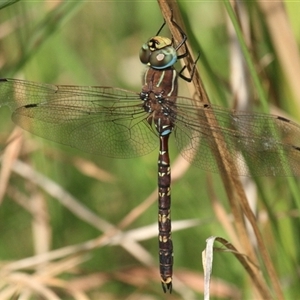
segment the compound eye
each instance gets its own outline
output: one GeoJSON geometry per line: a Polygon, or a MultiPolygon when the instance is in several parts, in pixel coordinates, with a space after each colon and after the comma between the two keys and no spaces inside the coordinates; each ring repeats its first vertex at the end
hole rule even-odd
{"type": "Polygon", "coordinates": [[[163,69],[171,66],[174,65],[177,59],[177,57],[176,50],[172,47],[166,47],[166,48],[159,50],[154,51],[150,57],[149,62],[150,66],[155,69],[163,69]]]}
{"type": "Polygon", "coordinates": [[[147,44],[143,44],[142,48],[141,48],[139,53],[140,61],[144,64],[148,64],[152,53],[149,48],[147,44]]]}

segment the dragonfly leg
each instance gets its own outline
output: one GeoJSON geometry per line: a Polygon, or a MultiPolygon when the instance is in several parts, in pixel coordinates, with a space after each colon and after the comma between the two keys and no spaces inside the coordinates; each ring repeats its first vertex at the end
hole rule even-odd
{"type": "Polygon", "coordinates": [[[195,72],[197,61],[198,61],[200,57],[200,53],[198,53],[198,55],[196,59],[193,64],[190,77],[187,77],[182,74],[183,72],[186,68],[186,66],[185,66],[178,72],[178,76],[188,82],[191,82],[193,78],[195,72]]]}

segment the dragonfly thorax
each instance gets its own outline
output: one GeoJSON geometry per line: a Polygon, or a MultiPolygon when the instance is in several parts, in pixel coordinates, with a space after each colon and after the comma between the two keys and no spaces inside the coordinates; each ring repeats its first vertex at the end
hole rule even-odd
{"type": "Polygon", "coordinates": [[[143,105],[144,110],[149,113],[147,121],[151,126],[153,123],[159,135],[166,135],[171,133],[173,129],[176,117],[176,107],[177,85],[177,72],[172,66],[164,70],[157,70],[152,68],[148,68],[145,73],[144,78],[144,84],[141,91],[140,95],[140,99],[144,102],[143,105]]]}
{"type": "Polygon", "coordinates": [[[156,36],[149,39],[142,47],[140,51],[140,55],[139,56],[142,63],[148,65],[152,68],[160,70],[167,68],[175,64],[177,60],[177,54],[175,49],[172,44],[172,42],[169,38],[158,36],[156,36]]]}

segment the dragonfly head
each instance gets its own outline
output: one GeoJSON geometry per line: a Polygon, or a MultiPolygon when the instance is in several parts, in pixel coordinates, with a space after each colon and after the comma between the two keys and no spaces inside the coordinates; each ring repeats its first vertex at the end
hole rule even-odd
{"type": "Polygon", "coordinates": [[[149,39],[141,48],[139,56],[142,63],[146,64],[155,69],[164,69],[174,65],[177,60],[177,54],[175,49],[172,44],[172,42],[169,38],[158,36],[156,36],[149,39]]]}

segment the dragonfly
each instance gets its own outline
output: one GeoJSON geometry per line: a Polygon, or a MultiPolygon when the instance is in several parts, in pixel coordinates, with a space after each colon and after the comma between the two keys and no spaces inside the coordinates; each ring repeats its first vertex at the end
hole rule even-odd
{"type": "Polygon", "coordinates": [[[186,46],[187,36],[173,20],[183,39],[176,45],[172,39],[159,35],[163,25],[155,35],[142,45],[139,56],[141,61],[146,67],[140,93],[113,87],[95,86],[52,85],[14,79],[0,79],[0,106],[6,105],[12,110],[12,120],[22,128],[40,137],[94,154],[117,158],[131,158],[148,154],[159,146],[158,157],[158,223],[159,261],[161,281],[164,292],[172,292],[173,262],[173,245],[171,237],[171,174],[169,152],[169,137],[173,133],[178,149],[183,157],[197,167],[212,172],[228,172],[232,168],[231,175],[242,176],[300,176],[300,126],[284,117],[266,114],[232,110],[190,98],[178,96],[178,77],[190,82],[192,80],[182,74],[184,68],[178,73],[173,64],[187,55],[186,46]],[[215,155],[218,141],[227,149],[223,154],[221,165],[215,155]],[[182,55],[177,54],[180,48],[185,49],[182,55]],[[235,168],[231,167],[234,161],[235,168]],[[216,119],[216,123],[210,122],[216,119]]]}

